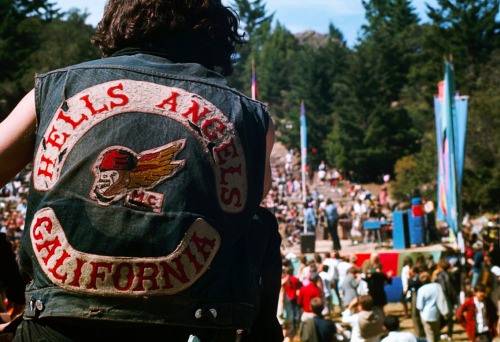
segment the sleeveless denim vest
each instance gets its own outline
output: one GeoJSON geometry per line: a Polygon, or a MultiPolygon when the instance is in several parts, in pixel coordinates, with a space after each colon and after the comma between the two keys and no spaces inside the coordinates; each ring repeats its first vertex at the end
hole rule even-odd
{"type": "Polygon", "coordinates": [[[20,256],[21,269],[33,279],[26,290],[27,307],[24,318],[63,317],[191,326],[248,329],[258,310],[260,248],[249,226],[262,198],[266,142],[269,115],[264,105],[246,97],[227,86],[224,77],[197,64],[174,64],[162,57],[141,53],[93,61],[38,75],[35,88],[38,127],[25,234],[20,256]]]}

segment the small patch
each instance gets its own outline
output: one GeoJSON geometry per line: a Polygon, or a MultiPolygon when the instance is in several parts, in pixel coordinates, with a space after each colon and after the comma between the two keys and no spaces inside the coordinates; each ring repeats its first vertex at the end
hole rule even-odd
{"type": "Polygon", "coordinates": [[[166,256],[145,258],[104,256],[85,253],[76,250],[69,244],[63,229],[54,212],[51,208],[44,208],[36,213],[30,228],[31,243],[38,262],[46,276],[56,285],[67,290],[93,295],[135,297],[150,295],[167,295],[176,293],[189,287],[204,274],[210,265],[220,246],[220,237],[216,230],[202,219],[195,220],[174,252],[166,256]]]}

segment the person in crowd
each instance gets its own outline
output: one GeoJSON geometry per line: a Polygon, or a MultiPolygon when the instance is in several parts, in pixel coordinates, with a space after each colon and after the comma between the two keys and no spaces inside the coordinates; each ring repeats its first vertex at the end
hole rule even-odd
{"type": "Polygon", "coordinates": [[[304,321],[314,316],[311,309],[310,303],[312,299],[316,297],[321,298],[322,296],[321,291],[318,285],[318,281],[321,281],[318,273],[312,273],[310,276],[310,280],[308,284],[301,287],[299,291],[298,302],[302,309],[301,321],[304,321]]]}
{"type": "Polygon", "coordinates": [[[341,320],[342,322],[350,325],[352,329],[351,334],[351,342],[378,342],[383,333],[383,314],[378,310],[373,308],[373,298],[369,295],[365,295],[354,299],[348,306],[346,310],[342,312],[342,316],[341,320]]]}
{"type": "MultiPolygon", "coordinates": [[[[455,288],[452,282],[448,272],[451,266],[447,259],[442,258],[438,261],[437,266],[437,272],[434,277],[433,281],[441,285],[451,314],[453,310],[458,301],[458,295],[455,291],[455,288]]],[[[448,330],[447,337],[452,339],[453,329],[453,316],[454,315],[450,314],[446,323],[448,330]]]]}
{"type": "Polygon", "coordinates": [[[301,311],[298,302],[298,295],[300,288],[301,284],[297,277],[294,276],[294,270],[292,265],[290,265],[285,267],[285,276],[282,281],[284,288],[284,305],[287,319],[290,323],[293,330],[295,330],[299,327],[301,311]]]}
{"type": "Polygon", "coordinates": [[[419,275],[419,279],[422,285],[417,292],[417,297],[416,306],[420,312],[422,322],[426,337],[429,342],[440,342],[440,335],[441,325],[440,327],[441,316],[447,319],[450,313],[444,293],[441,287],[438,283],[431,283],[430,274],[427,272],[423,272],[419,275]]]}
{"type": "Polygon", "coordinates": [[[487,297],[484,285],[480,284],[475,284],[473,291],[473,296],[469,298],[459,307],[457,315],[457,320],[464,328],[468,336],[470,341],[475,341],[481,337],[486,340],[491,342],[497,334],[497,326],[498,316],[496,307],[489,297],[487,297]]]}
{"type": "Polygon", "coordinates": [[[408,309],[408,302],[411,297],[411,293],[409,293],[409,289],[410,271],[413,266],[413,260],[410,256],[406,256],[403,260],[403,266],[401,272],[402,289],[403,289],[402,297],[401,301],[403,305],[404,311],[406,317],[410,317],[408,309]]]}
{"type": "Polygon", "coordinates": [[[326,202],[326,207],[324,210],[327,220],[327,225],[330,236],[333,242],[333,250],[338,251],[342,248],[341,247],[337,229],[339,216],[338,215],[337,208],[329,197],[326,202]]]}
{"type": "Polygon", "coordinates": [[[322,314],[322,310],[324,306],[322,299],[316,297],[312,299],[310,304],[312,312],[314,316],[302,322],[301,325],[300,334],[301,342],[336,342],[335,333],[336,333],[336,329],[333,321],[324,318],[322,314]]]}
{"type": "Polygon", "coordinates": [[[481,274],[482,270],[482,264],[484,260],[484,254],[482,250],[482,243],[478,241],[473,244],[473,248],[474,254],[472,260],[470,257],[468,260],[469,264],[472,266],[472,270],[471,287],[472,289],[477,284],[480,279],[481,274]]]}
{"type": "Polygon", "coordinates": [[[425,334],[420,315],[420,313],[416,306],[418,289],[422,286],[422,284],[419,279],[419,274],[420,270],[417,266],[413,266],[410,270],[410,277],[408,283],[408,288],[409,296],[411,303],[411,316],[416,336],[420,338],[425,336],[425,334]]]}
{"type": "Polygon", "coordinates": [[[348,274],[343,281],[341,286],[342,300],[342,308],[346,308],[354,299],[358,297],[358,293],[357,291],[361,278],[361,276],[359,268],[353,265],[349,270],[348,274]]]}
{"type": "Polygon", "coordinates": [[[307,227],[307,231],[310,232],[315,233],[316,231],[317,220],[312,202],[305,202],[304,204],[305,208],[304,221],[307,227]]]}
{"type": "Polygon", "coordinates": [[[226,77],[232,73],[232,56],[243,42],[236,14],[220,1],[140,0],[132,1],[108,0],[93,40],[104,58],[36,75],[35,88],[24,97],[0,126],[0,186],[4,185],[32,160],[34,170],[28,199],[26,229],[18,260],[30,283],[26,290],[26,308],[23,321],[16,330],[16,341],[62,340],[62,334],[82,340],[156,340],[168,338],[174,341],[185,341],[193,334],[201,340],[234,340],[244,335],[276,341],[284,339],[276,315],[281,273],[280,242],[276,217],[260,205],[271,187],[270,157],[275,138],[273,122],[265,105],[246,97],[227,86],[226,77]]]}
{"type": "Polygon", "coordinates": [[[426,257],[426,268],[427,272],[431,275],[431,280],[437,267],[437,263],[434,260],[434,258],[432,254],[430,252],[426,257]]]}
{"type": "Polygon", "coordinates": [[[329,266],[327,265],[323,265],[322,270],[319,274],[322,284],[322,291],[323,295],[322,299],[324,303],[324,309],[322,313],[323,315],[328,316],[330,315],[330,312],[332,308],[332,286],[333,278],[331,278],[328,272],[329,268],[329,266]]]}
{"type": "Polygon", "coordinates": [[[366,277],[375,272],[376,268],[384,269],[383,268],[383,266],[380,261],[378,253],[371,253],[370,258],[364,261],[361,267],[361,273],[366,277]]]}
{"type": "Polygon", "coordinates": [[[392,284],[392,271],[390,270],[387,275],[385,274],[379,266],[377,266],[374,272],[370,273],[366,278],[368,286],[368,292],[373,298],[373,306],[382,312],[384,312],[384,307],[387,303],[387,296],[384,288],[386,284],[387,285],[392,284]]]}
{"type": "Polygon", "coordinates": [[[331,258],[331,254],[328,252],[326,253],[325,254],[325,258],[323,262],[323,265],[327,265],[328,267],[328,278],[331,279],[331,287],[332,291],[336,294],[337,298],[341,298],[340,297],[338,289],[339,275],[338,266],[339,264],[342,260],[338,251],[333,254],[334,258],[331,258]]]}
{"type": "Polygon", "coordinates": [[[388,315],[384,317],[383,326],[384,324],[384,331],[388,333],[388,336],[382,339],[381,342],[418,342],[414,334],[410,332],[402,332],[398,331],[399,329],[399,320],[397,316],[392,315],[388,315]]]}

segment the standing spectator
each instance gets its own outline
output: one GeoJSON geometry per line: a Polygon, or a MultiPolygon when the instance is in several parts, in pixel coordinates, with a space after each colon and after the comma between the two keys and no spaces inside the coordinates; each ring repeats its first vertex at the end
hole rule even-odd
{"type": "Polygon", "coordinates": [[[284,303],[287,320],[291,323],[292,329],[295,331],[298,327],[300,323],[300,307],[298,304],[298,295],[300,287],[300,283],[297,277],[293,276],[293,266],[285,266],[285,277],[282,282],[284,285],[284,303]]]}
{"type": "Polygon", "coordinates": [[[373,299],[369,294],[364,296],[361,296],[353,300],[342,314],[342,322],[348,324],[352,327],[351,338],[350,342],[376,342],[380,341],[380,338],[383,333],[383,314],[378,310],[373,308],[373,299]],[[357,308],[358,312],[354,313],[354,308],[357,308]]]}
{"type": "Polygon", "coordinates": [[[366,277],[375,272],[376,268],[378,268],[382,269],[383,267],[379,259],[379,254],[377,253],[371,253],[370,258],[364,261],[361,267],[361,273],[366,277]]]}
{"type": "MultiPolygon", "coordinates": [[[[437,272],[433,280],[437,283],[441,285],[451,314],[453,312],[453,308],[457,302],[458,296],[453,285],[450,277],[448,271],[450,268],[450,262],[446,259],[439,259],[437,266],[437,272]]],[[[453,315],[450,315],[446,323],[448,328],[448,337],[452,340],[453,326],[453,315]]]]}
{"type": "Polygon", "coordinates": [[[402,298],[402,302],[405,314],[406,317],[410,317],[408,310],[408,299],[412,297],[409,294],[409,287],[408,287],[410,276],[410,272],[411,268],[413,265],[413,261],[411,257],[410,256],[406,256],[403,261],[403,266],[401,272],[402,287],[403,291],[402,298]]]}
{"type": "Polygon", "coordinates": [[[312,232],[314,233],[316,231],[316,227],[317,221],[314,211],[313,204],[312,202],[306,202],[305,205],[305,218],[304,220],[307,226],[307,230],[308,232],[312,232]]]}
{"type": "Polygon", "coordinates": [[[301,323],[300,334],[301,342],[332,342],[336,341],[335,336],[336,329],[334,323],[330,320],[325,319],[322,314],[322,309],[324,305],[323,301],[319,298],[313,298],[311,301],[311,307],[314,317],[307,320],[301,323]]]}
{"type": "Polygon", "coordinates": [[[496,308],[492,301],[486,296],[485,287],[481,284],[476,284],[473,293],[474,295],[466,300],[460,307],[458,311],[457,318],[458,322],[464,327],[470,340],[475,342],[478,337],[483,337],[490,341],[497,335],[496,329],[498,317],[496,308]]]}
{"type": "Polygon", "coordinates": [[[330,258],[330,253],[326,253],[325,256],[326,257],[324,261],[323,262],[323,266],[328,265],[328,277],[332,280],[331,282],[331,286],[332,292],[333,290],[340,301],[340,297],[338,289],[339,275],[338,266],[339,264],[342,260],[339,253],[335,251],[334,258],[330,258]]]}
{"type": "Polygon", "coordinates": [[[375,269],[375,272],[371,273],[366,279],[368,286],[368,291],[373,299],[373,303],[374,307],[378,309],[382,312],[384,307],[387,303],[387,296],[384,289],[385,285],[392,284],[392,271],[389,271],[387,275],[383,272],[381,268],[377,266],[375,269]]]}
{"type": "Polygon", "coordinates": [[[351,237],[354,244],[362,240],[363,222],[366,217],[367,213],[367,208],[365,203],[357,196],[355,202],[353,206],[353,224],[351,232],[351,237]]]}
{"type": "Polygon", "coordinates": [[[310,277],[310,282],[306,285],[300,288],[299,293],[298,299],[298,303],[302,309],[302,314],[301,321],[304,321],[308,319],[313,317],[312,311],[310,305],[311,300],[316,297],[321,299],[321,292],[317,284],[318,280],[320,279],[318,273],[313,273],[310,277]]]}
{"type": "Polygon", "coordinates": [[[384,331],[388,332],[388,336],[384,338],[381,342],[417,342],[417,338],[412,333],[408,332],[399,332],[399,322],[398,317],[391,315],[387,315],[384,319],[384,331]]]}
{"type": "Polygon", "coordinates": [[[332,306],[332,294],[331,285],[333,280],[328,273],[329,267],[328,265],[323,265],[321,272],[319,272],[319,275],[321,279],[322,284],[323,296],[322,298],[324,302],[324,309],[322,313],[324,315],[330,315],[330,311],[332,306]]]}
{"type": "Polygon", "coordinates": [[[388,197],[387,189],[385,185],[383,185],[380,189],[378,199],[379,199],[379,203],[382,208],[384,208],[388,207],[387,197],[388,197]]]}
{"type": "Polygon", "coordinates": [[[329,197],[326,202],[326,207],[324,210],[327,220],[328,230],[333,242],[333,250],[337,251],[341,249],[340,240],[339,240],[337,228],[338,224],[338,215],[337,208],[329,197]]]}
{"type": "Polygon", "coordinates": [[[423,272],[419,275],[419,279],[422,284],[417,293],[417,301],[416,306],[420,311],[421,318],[425,333],[428,342],[440,342],[440,321],[442,315],[446,320],[449,314],[449,310],[447,302],[441,286],[437,283],[430,283],[430,274],[427,272],[423,272]]]}
{"type": "Polygon", "coordinates": [[[478,241],[473,244],[473,248],[474,254],[473,259],[468,259],[469,264],[472,266],[472,272],[471,287],[474,288],[474,287],[478,282],[480,278],[482,269],[482,264],[484,260],[484,254],[482,250],[482,246],[481,242],[478,241]]]}
{"type": "Polygon", "coordinates": [[[343,281],[341,286],[342,294],[342,308],[346,308],[354,299],[358,297],[357,289],[361,280],[361,276],[359,268],[353,265],[349,270],[347,277],[343,281]]]}
{"type": "MultiPolygon", "coordinates": [[[[356,265],[358,259],[356,255],[354,254],[349,255],[351,256],[346,257],[341,261],[339,263],[337,267],[339,276],[338,287],[338,288],[341,292],[342,286],[342,285],[349,272],[349,271],[352,267],[356,265]]],[[[347,306],[350,303],[346,303],[347,306]]]]}
{"type": "Polygon", "coordinates": [[[417,266],[413,266],[410,270],[410,277],[408,283],[408,290],[410,294],[411,306],[411,316],[415,333],[417,337],[424,337],[425,335],[419,311],[416,306],[417,294],[418,290],[422,285],[419,279],[419,269],[417,266]]]}

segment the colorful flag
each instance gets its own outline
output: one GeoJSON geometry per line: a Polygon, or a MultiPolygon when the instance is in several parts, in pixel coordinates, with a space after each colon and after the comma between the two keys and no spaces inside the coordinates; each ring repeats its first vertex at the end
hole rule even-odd
{"type": "MultiPolygon", "coordinates": [[[[302,187],[303,203],[305,203],[307,197],[306,188],[306,181],[307,159],[307,130],[306,121],[305,108],[304,101],[301,101],[301,114],[300,127],[301,149],[301,160],[302,182],[302,187]]],[[[308,231],[307,230],[307,224],[305,219],[304,220],[304,232],[308,231]]],[[[304,218],[305,218],[305,213],[306,208],[304,206],[304,218]]]]}
{"type": "Polygon", "coordinates": [[[256,75],[255,70],[255,64],[253,58],[252,61],[252,84],[251,88],[252,98],[254,100],[258,100],[258,92],[256,75]]]}
{"type": "Polygon", "coordinates": [[[445,221],[455,234],[460,230],[461,216],[461,193],[463,174],[466,129],[468,97],[461,97],[455,93],[454,86],[454,78],[453,67],[451,63],[447,61],[445,67],[445,80],[439,83],[439,96],[434,97],[437,147],[438,151],[438,181],[437,218],[439,220],[445,221]]]}

